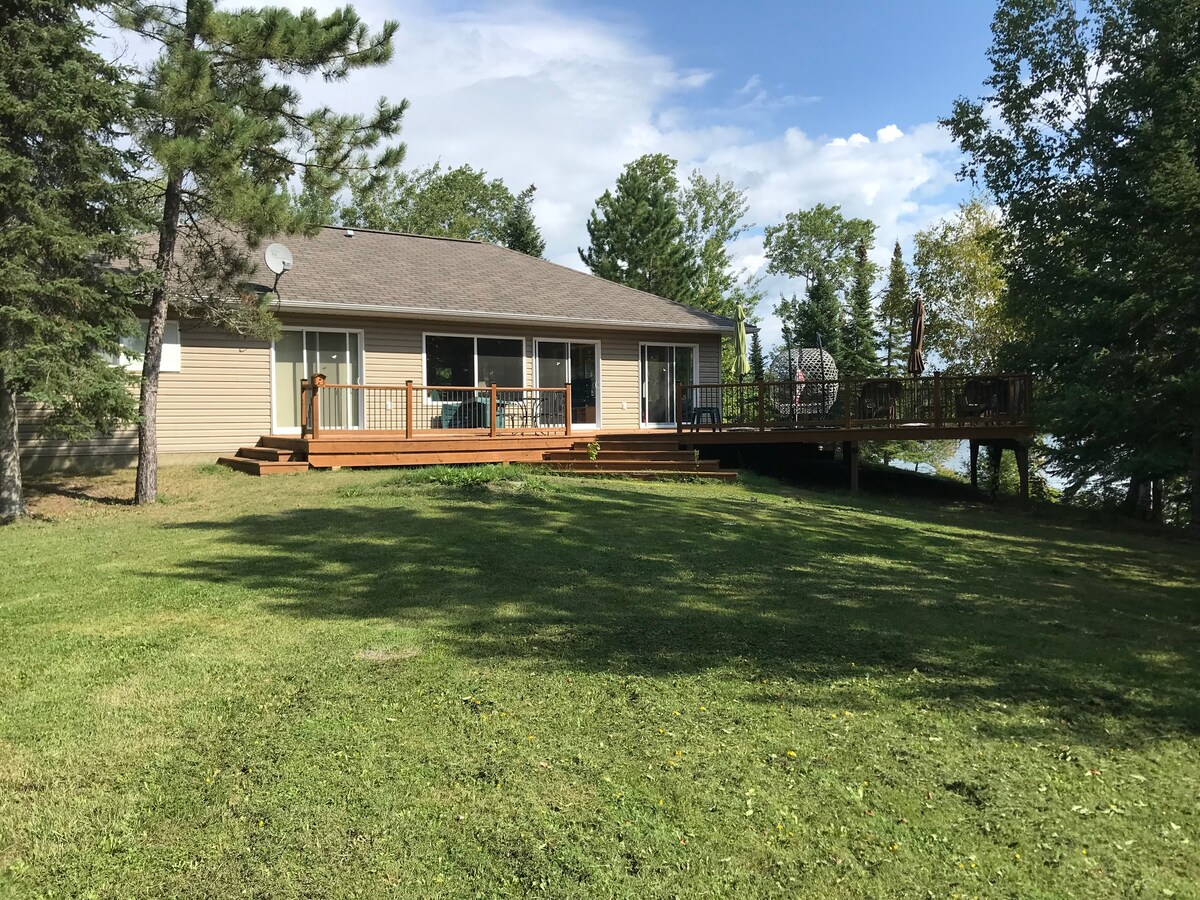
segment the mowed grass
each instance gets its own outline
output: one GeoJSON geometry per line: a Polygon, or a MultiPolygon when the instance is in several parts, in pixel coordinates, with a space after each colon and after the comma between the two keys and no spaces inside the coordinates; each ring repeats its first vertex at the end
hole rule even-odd
{"type": "Polygon", "coordinates": [[[146,510],[101,501],[130,492],[129,475],[54,486],[38,507],[47,518],[0,530],[0,895],[27,897],[566,897],[1063,898],[1196,897],[1200,874],[1200,582],[1196,544],[1068,527],[1057,516],[806,493],[765,481],[728,485],[575,480],[513,470],[444,476],[375,471],[254,479],[205,467],[163,471],[165,502],[146,510]]]}

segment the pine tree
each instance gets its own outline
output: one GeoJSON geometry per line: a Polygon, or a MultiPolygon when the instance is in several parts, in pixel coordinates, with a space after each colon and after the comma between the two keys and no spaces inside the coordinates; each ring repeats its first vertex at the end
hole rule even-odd
{"type": "Polygon", "coordinates": [[[365,154],[398,132],[406,103],[391,105],[382,99],[370,117],[340,114],[323,107],[303,114],[294,77],[319,73],[327,80],[343,80],[354,69],[380,65],[390,60],[396,23],[387,21],[380,32],[372,35],[349,5],[321,18],[309,9],[298,14],[279,8],[217,10],[215,0],[124,0],[116,5],[115,21],[160,48],[157,56],[143,74],[135,90],[133,138],[163,185],[139,408],[139,445],[136,502],[153,503],[157,492],[156,413],[162,342],[169,301],[181,314],[202,317],[239,332],[268,336],[278,326],[263,304],[237,303],[238,283],[250,269],[247,249],[271,234],[313,229],[309,215],[344,187],[352,170],[382,172],[400,163],[403,147],[388,148],[373,163],[365,154]],[[309,202],[300,208],[287,188],[298,174],[309,202]]]}
{"type": "Polygon", "coordinates": [[[913,300],[908,272],[900,245],[898,240],[894,247],[886,288],[879,310],[881,329],[884,373],[890,376],[903,375],[907,370],[907,356],[905,351],[913,300]]]}
{"type": "Polygon", "coordinates": [[[876,276],[875,267],[868,258],[868,243],[861,239],[857,247],[851,288],[848,300],[842,344],[843,350],[842,357],[839,361],[841,372],[847,377],[868,378],[879,374],[880,364],[878,359],[874,315],[871,302],[871,288],[876,276]]]}
{"type": "Polygon", "coordinates": [[[757,381],[764,381],[766,369],[764,355],[759,333],[755,331],[750,337],[750,350],[749,354],[752,380],[757,381]]]}
{"type": "Polygon", "coordinates": [[[532,198],[536,189],[535,185],[530,185],[516,197],[505,224],[504,244],[507,248],[518,251],[537,258],[542,258],[545,250],[545,242],[535,222],[531,208],[532,198]]]}
{"type": "Polygon", "coordinates": [[[9,5],[0,17],[0,241],[0,522],[20,517],[25,511],[18,436],[19,395],[43,405],[50,415],[45,425],[62,436],[75,437],[106,430],[135,414],[123,367],[109,365],[103,354],[119,355],[121,337],[137,328],[127,300],[129,286],[97,265],[97,261],[126,254],[130,209],[123,154],[114,148],[115,130],[126,112],[127,96],[118,71],[89,49],[95,34],[80,20],[79,11],[90,5],[66,0],[24,0],[9,5]]]}
{"type": "Polygon", "coordinates": [[[659,165],[649,166],[645,157],[628,165],[617,180],[615,192],[606,190],[598,200],[587,224],[590,241],[588,249],[579,248],[580,258],[594,275],[689,305],[693,305],[698,268],[692,250],[684,238],[684,231],[674,193],[676,183],[672,172],[659,165]]]}

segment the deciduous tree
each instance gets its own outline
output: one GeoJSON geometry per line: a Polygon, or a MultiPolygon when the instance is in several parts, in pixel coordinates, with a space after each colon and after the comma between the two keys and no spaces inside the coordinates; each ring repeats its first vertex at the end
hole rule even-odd
{"type": "Polygon", "coordinates": [[[939,357],[948,372],[981,373],[998,370],[1003,351],[1017,338],[1012,321],[1003,304],[1005,281],[1000,255],[1003,238],[1000,213],[976,198],[961,205],[956,214],[916,234],[914,262],[916,287],[925,300],[927,313],[926,346],[939,357]]]}

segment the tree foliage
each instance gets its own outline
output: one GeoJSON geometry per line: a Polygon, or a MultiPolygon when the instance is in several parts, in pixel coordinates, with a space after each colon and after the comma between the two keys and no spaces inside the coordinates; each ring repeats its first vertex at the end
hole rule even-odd
{"type": "Polygon", "coordinates": [[[766,364],[762,345],[759,333],[755,331],[750,337],[749,357],[751,372],[751,379],[754,381],[760,381],[764,380],[766,372],[766,364]]]}
{"type": "Polygon", "coordinates": [[[341,223],[349,226],[432,236],[478,240],[508,246],[510,239],[534,248],[540,239],[529,209],[533,188],[522,193],[519,200],[499,178],[487,179],[487,173],[466,165],[444,170],[439,162],[426,167],[395,172],[385,179],[374,178],[371,172],[356,173],[350,177],[350,203],[340,210],[341,223]],[[509,232],[514,226],[525,231],[520,234],[509,232]]]}
{"type": "Polygon", "coordinates": [[[18,435],[19,395],[44,407],[41,422],[53,432],[73,438],[108,429],[135,415],[124,369],[107,363],[121,352],[120,339],[137,328],[127,300],[128,279],[108,272],[100,262],[125,255],[132,208],[126,182],[126,156],[115,147],[115,130],[124,118],[128,98],[120,73],[89,48],[94,35],[78,14],[89,5],[68,0],[27,0],[9,6],[0,18],[0,389],[0,522],[24,514],[18,435]]]}
{"type": "Polygon", "coordinates": [[[675,161],[660,154],[640,158],[629,164],[617,179],[615,191],[607,190],[598,199],[587,224],[589,247],[579,249],[580,258],[596,276],[689,305],[694,305],[699,267],[686,237],[675,194],[679,186],[674,174],[675,161]]]}
{"type": "Polygon", "coordinates": [[[884,373],[890,376],[903,375],[907,370],[907,344],[913,305],[913,296],[908,272],[901,247],[898,240],[894,246],[885,289],[879,309],[882,360],[884,373]]]}
{"type": "Polygon", "coordinates": [[[954,216],[916,234],[914,262],[916,287],[925,300],[927,313],[926,346],[940,358],[947,372],[978,373],[996,371],[1000,368],[1002,354],[1014,341],[1016,336],[1011,319],[1003,305],[1005,280],[1000,254],[1003,240],[1002,221],[999,213],[977,198],[962,204],[954,216]]]}
{"type": "Polygon", "coordinates": [[[315,226],[306,217],[338,193],[355,170],[378,176],[401,161],[403,146],[388,147],[372,160],[365,155],[397,133],[407,104],[380,101],[371,116],[340,114],[325,106],[304,112],[294,77],[319,74],[329,81],[342,81],[355,69],[380,65],[391,59],[394,21],[372,34],[349,5],[322,17],[310,8],[297,13],[273,7],[220,10],[214,0],[119,0],[114,4],[116,22],[158,49],[135,86],[132,138],[144,158],[147,184],[162,184],[154,267],[157,282],[148,299],[150,311],[140,396],[139,455],[136,496],[138,503],[153,502],[157,489],[156,411],[162,340],[169,301],[181,315],[208,319],[237,332],[270,335],[276,326],[260,296],[241,285],[251,267],[247,251],[270,234],[306,231],[315,226]],[[288,182],[300,178],[307,206],[294,204],[288,182]]]}
{"type": "Polygon", "coordinates": [[[839,362],[841,374],[853,378],[866,378],[878,375],[881,369],[877,352],[877,336],[875,326],[875,314],[872,304],[872,287],[877,276],[877,268],[869,259],[867,242],[861,239],[856,249],[855,264],[844,317],[842,339],[842,356],[839,362]]]}
{"type": "Polygon", "coordinates": [[[1038,408],[1056,442],[1053,455],[1057,468],[1079,485],[1089,480],[1158,479],[1189,471],[1193,487],[1191,521],[1200,525],[1200,312],[1195,248],[1200,245],[1200,144],[1195,123],[1200,117],[1200,43],[1196,39],[1200,0],[1094,0],[1088,3],[1032,3],[1027,0],[1003,0],[994,18],[987,93],[979,100],[959,99],[947,123],[968,157],[966,173],[981,180],[1000,204],[1008,226],[1005,259],[1008,304],[1025,339],[1020,358],[1043,376],[1038,408]]]}
{"type": "Polygon", "coordinates": [[[543,258],[546,244],[536,224],[531,208],[533,195],[536,189],[534,185],[531,185],[514,198],[514,202],[507,215],[504,228],[503,243],[507,248],[538,258],[543,258]]]}
{"type": "Polygon", "coordinates": [[[685,240],[692,249],[697,265],[693,304],[699,308],[732,318],[739,303],[751,314],[763,295],[759,285],[762,279],[748,275],[745,269],[736,269],[731,254],[731,245],[754,226],[744,220],[749,207],[744,192],[719,175],[709,179],[697,170],[692,172],[686,184],[679,190],[678,203],[684,226],[685,240]]]}
{"type": "Polygon", "coordinates": [[[818,204],[812,208],[788,213],[783,224],[766,227],[764,243],[770,273],[799,277],[810,283],[820,274],[831,284],[835,292],[842,290],[853,275],[858,245],[865,241],[869,248],[874,242],[875,224],[868,219],[846,218],[839,207],[818,204]]]}

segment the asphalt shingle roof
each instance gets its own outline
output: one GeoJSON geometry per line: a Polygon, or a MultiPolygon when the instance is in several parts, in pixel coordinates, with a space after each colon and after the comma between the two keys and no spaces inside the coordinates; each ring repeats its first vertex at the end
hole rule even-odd
{"type": "MultiPolygon", "coordinates": [[[[278,292],[283,310],[344,309],[437,318],[551,322],[617,328],[635,327],[730,332],[734,321],[488,243],[366,230],[327,226],[313,237],[291,236],[278,239],[292,250],[294,267],[280,279],[278,292]]],[[[259,264],[253,280],[269,286],[275,281],[258,250],[253,253],[259,264]]]]}

